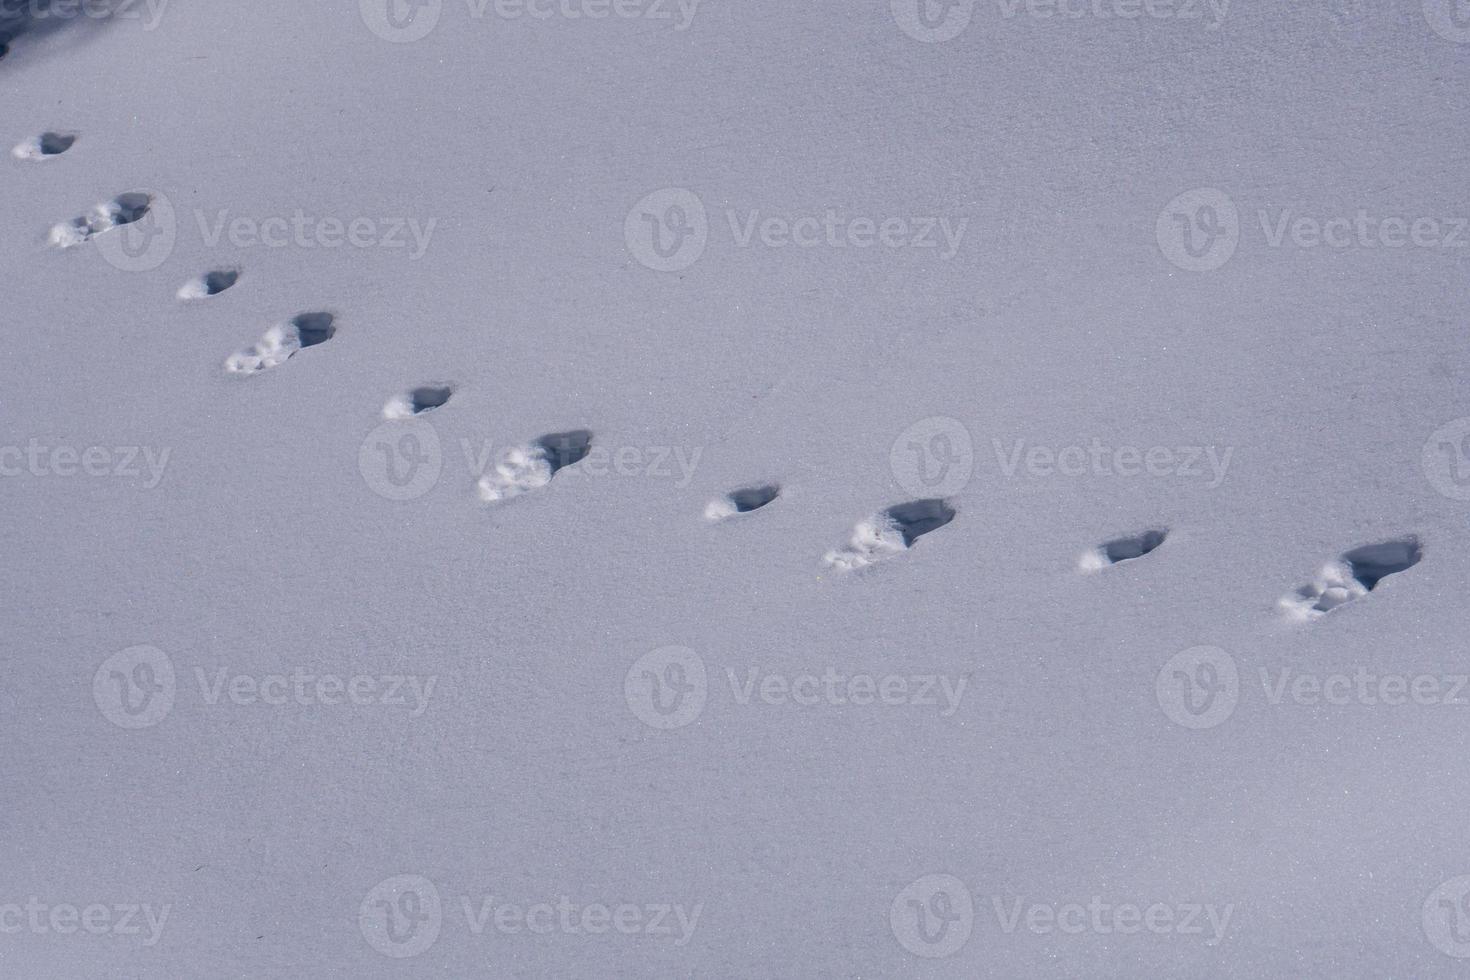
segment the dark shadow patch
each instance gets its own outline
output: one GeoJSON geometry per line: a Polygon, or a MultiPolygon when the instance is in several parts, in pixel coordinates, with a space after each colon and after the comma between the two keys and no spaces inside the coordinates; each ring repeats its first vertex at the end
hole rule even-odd
{"type": "Polygon", "coordinates": [[[738,489],[729,493],[728,498],[735,509],[736,513],[746,513],[760,509],[775,500],[780,494],[780,486],[773,484],[769,484],[738,489]]]}
{"type": "Polygon", "coordinates": [[[921,537],[950,523],[956,515],[956,511],[943,499],[931,498],[892,506],[883,512],[884,516],[893,522],[903,536],[905,547],[910,547],[921,537]]]}
{"type": "Polygon", "coordinates": [[[536,440],[534,444],[544,451],[554,474],[565,467],[573,465],[586,457],[590,450],[592,442],[592,433],[587,430],[574,430],[566,432],[546,435],[536,440]]]}
{"type": "Polygon", "coordinates": [[[1354,577],[1365,589],[1372,591],[1384,578],[1404,571],[1419,563],[1422,557],[1422,549],[1417,538],[1411,537],[1358,548],[1343,554],[1342,559],[1349,567],[1354,577]]]}
{"type": "Polygon", "coordinates": [[[148,214],[152,201],[148,194],[140,192],[130,192],[118,196],[111,203],[110,209],[115,226],[122,226],[134,223],[140,220],[148,214]]]}
{"type": "Polygon", "coordinates": [[[300,313],[292,319],[291,323],[297,333],[302,349],[325,343],[335,335],[335,315],[325,312],[300,313]]]}
{"type": "Polygon", "coordinates": [[[1108,542],[1101,546],[1102,553],[1110,564],[1115,564],[1136,559],[1147,555],[1163,544],[1167,537],[1167,530],[1153,529],[1137,535],[1122,537],[1108,542]]]}
{"type": "Polygon", "coordinates": [[[240,274],[238,269],[220,269],[208,272],[201,278],[206,296],[214,296],[233,287],[238,281],[240,274]]]}
{"type": "Polygon", "coordinates": [[[63,154],[74,145],[77,137],[73,134],[47,132],[38,137],[37,144],[42,156],[53,156],[63,154]]]}
{"type": "Polygon", "coordinates": [[[453,393],[453,388],[449,386],[422,386],[412,390],[409,397],[411,409],[414,415],[440,408],[449,401],[453,393]]]}

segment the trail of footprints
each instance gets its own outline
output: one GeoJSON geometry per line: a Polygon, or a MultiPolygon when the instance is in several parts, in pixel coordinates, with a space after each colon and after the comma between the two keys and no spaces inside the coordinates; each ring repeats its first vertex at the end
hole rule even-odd
{"type": "MultiPolygon", "coordinates": [[[[1388,577],[1409,570],[1423,558],[1419,539],[1410,536],[1352,549],[1322,567],[1312,581],[1281,598],[1278,605],[1288,617],[1309,622],[1368,595],[1388,577]]],[[[839,571],[855,572],[903,555],[921,538],[952,523],[958,513],[948,500],[933,498],[894,504],[857,523],[846,546],[828,551],[823,563],[839,571]]],[[[487,504],[500,504],[549,485],[558,472],[583,460],[591,450],[593,435],[586,429],[547,434],[503,453],[492,470],[477,482],[478,497],[487,504]]],[[[229,375],[250,376],[280,366],[300,352],[330,341],[336,333],[336,315],[328,311],[305,312],[268,329],[253,346],[229,356],[223,365],[229,375]]],[[[140,220],[148,214],[153,201],[145,192],[129,192],[95,206],[89,213],[55,225],[48,236],[51,245],[65,250],[111,230],[140,220]]],[[[1088,575],[1145,558],[1161,547],[1169,537],[1166,529],[1154,528],[1108,540],[1082,554],[1077,570],[1088,575]]],[[[782,495],[779,483],[758,483],[734,489],[707,503],[703,517],[712,524],[745,517],[772,504],[782,495]]],[[[406,420],[445,407],[455,392],[454,384],[428,383],[392,396],[381,410],[385,421],[406,420]]],[[[212,269],[186,282],[176,293],[179,301],[189,302],[211,298],[235,286],[242,272],[236,267],[212,269]]],[[[78,134],[48,131],[14,146],[11,154],[20,161],[41,162],[64,154],[76,144],[78,134]]],[[[8,52],[0,43],[0,58],[8,52]]]]}

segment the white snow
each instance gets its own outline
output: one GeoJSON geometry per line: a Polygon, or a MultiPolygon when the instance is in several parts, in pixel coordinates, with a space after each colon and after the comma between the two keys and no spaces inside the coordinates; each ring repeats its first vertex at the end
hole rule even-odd
{"type": "Polygon", "coordinates": [[[22,977],[1428,977],[1453,975],[1470,951],[1465,635],[1470,635],[1470,211],[1465,194],[1470,38],[1448,1],[1266,3],[666,2],[387,0],[221,3],[37,4],[47,18],[0,0],[0,147],[75,133],[65,153],[2,156],[0,387],[0,616],[5,636],[0,694],[0,975],[22,977]],[[1110,544],[1155,527],[1169,540],[1135,560],[1110,544]],[[542,441],[555,432],[596,434],[564,452],[542,441]],[[1413,565],[1371,549],[1415,539],[1413,565]],[[751,510],[735,494],[763,486],[780,494],[751,510]],[[226,292],[204,278],[239,270],[226,292]]]}
{"type": "Polygon", "coordinates": [[[545,448],[535,444],[515,446],[506,451],[495,464],[494,472],[485,475],[478,483],[478,492],[481,500],[487,503],[496,503],[508,500],[527,492],[541,488],[550,483],[554,470],[545,448]]]}

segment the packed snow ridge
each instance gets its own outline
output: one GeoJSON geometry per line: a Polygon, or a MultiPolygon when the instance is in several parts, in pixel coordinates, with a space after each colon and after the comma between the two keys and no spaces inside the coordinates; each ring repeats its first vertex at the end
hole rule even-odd
{"type": "Polygon", "coordinates": [[[478,484],[479,497],[486,503],[500,503],[548,485],[558,471],[583,459],[591,449],[592,434],[584,429],[544,436],[528,444],[515,447],[505,452],[495,466],[494,471],[481,478],[478,484]]]}
{"type": "Polygon", "coordinates": [[[892,558],[910,549],[918,538],[951,522],[956,514],[955,509],[942,499],[926,499],[893,506],[859,523],[855,528],[848,548],[828,552],[824,559],[827,564],[844,571],[856,571],[892,558]]]}

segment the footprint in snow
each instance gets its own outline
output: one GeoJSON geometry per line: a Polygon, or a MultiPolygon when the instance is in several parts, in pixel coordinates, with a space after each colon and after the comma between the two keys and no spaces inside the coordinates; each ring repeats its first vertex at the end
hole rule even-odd
{"type": "Polygon", "coordinates": [[[710,502],[705,509],[705,518],[710,521],[721,521],[733,516],[747,513],[760,509],[775,500],[780,494],[780,486],[775,484],[762,484],[734,490],[710,502]]]}
{"type": "Polygon", "coordinates": [[[1410,537],[1357,548],[1342,555],[1340,559],[1324,565],[1312,582],[1283,597],[1278,604],[1290,617],[1303,620],[1314,620],[1341,606],[1359,599],[1376,589],[1383,579],[1411,568],[1422,559],[1422,551],[1418,538],[1410,537]]]}
{"type": "Polygon", "coordinates": [[[558,471],[583,459],[591,449],[593,434],[585,429],[546,435],[528,444],[512,448],[502,455],[493,472],[482,477],[477,485],[480,498],[487,503],[499,503],[546,486],[558,471]]]}
{"type": "Polygon", "coordinates": [[[453,387],[449,385],[425,385],[395,396],[386,403],[383,410],[383,417],[390,420],[405,419],[442,407],[449,401],[453,393],[453,387]]]}
{"type": "Polygon", "coordinates": [[[324,312],[300,313],[286,324],[274,326],[266,332],[253,348],[230,356],[225,363],[225,368],[229,373],[249,376],[280,365],[303,349],[325,343],[335,335],[335,315],[324,312]]]}
{"type": "Polygon", "coordinates": [[[87,242],[96,236],[112,229],[137,222],[148,214],[152,201],[148,194],[138,192],[121,194],[112,200],[98,205],[88,214],[54,225],[49,234],[49,242],[54,247],[65,249],[87,242]]]}
{"type": "Polygon", "coordinates": [[[1122,537],[1109,541],[1084,553],[1079,561],[1079,570],[1085,573],[1095,572],[1111,565],[1127,562],[1146,556],[1163,544],[1167,537],[1167,530],[1153,529],[1138,534],[1122,537]]]}
{"type": "Polygon", "coordinates": [[[47,132],[24,141],[13,148],[12,155],[19,160],[32,161],[43,161],[62,154],[71,148],[77,139],[76,135],[69,133],[47,132]]]}
{"type": "Polygon", "coordinates": [[[182,301],[189,301],[207,298],[228,290],[237,283],[240,273],[238,269],[226,268],[210,271],[185,283],[177,292],[177,298],[182,301]]]}
{"type": "Polygon", "coordinates": [[[893,506],[859,523],[855,528],[848,548],[829,552],[824,559],[827,564],[844,571],[858,570],[891,558],[909,549],[920,537],[950,523],[956,515],[956,510],[943,499],[923,499],[893,506]]]}

